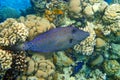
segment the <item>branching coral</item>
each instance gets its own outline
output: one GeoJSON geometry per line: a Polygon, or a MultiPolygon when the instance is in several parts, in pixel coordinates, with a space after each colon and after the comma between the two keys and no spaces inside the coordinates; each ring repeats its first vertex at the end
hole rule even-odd
{"type": "Polygon", "coordinates": [[[109,6],[108,6],[105,11],[103,18],[104,21],[107,22],[113,23],[114,22],[117,20],[120,20],[120,4],[113,4],[109,6]]]}
{"type": "Polygon", "coordinates": [[[27,68],[27,62],[25,54],[26,53],[22,51],[17,54],[13,54],[12,66],[11,64],[12,69],[13,69],[19,72],[25,72],[27,68]]]}
{"type": "Polygon", "coordinates": [[[72,59],[67,56],[66,56],[64,51],[61,51],[57,52],[55,55],[54,53],[53,59],[55,64],[59,66],[69,66],[74,63],[72,59]]]}
{"type": "Polygon", "coordinates": [[[79,42],[81,43],[74,46],[74,50],[77,52],[80,52],[85,55],[91,55],[94,50],[94,47],[96,43],[95,36],[96,36],[95,32],[93,28],[94,28],[94,25],[93,24],[88,22],[86,27],[81,29],[85,30],[83,31],[88,31],[90,34],[90,36],[85,40],[81,42],[79,42]]]}
{"type": "Polygon", "coordinates": [[[49,22],[46,18],[36,17],[38,16],[32,15],[28,15],[25,17],[21,17],[17,20],[20,22],[24,23],[27,28],[28,26],[29,30],[29,37],[27,38],[32,39],[37,35],[51,29],[51,28],[55,28],[54,24],[49,22]]]}
{"type": "Polygon", "coordinates": [[[24,42],[28,36],[29,32],[28,34],[28,29],[27,28],[23,23],[19,23],[13,19],[9,19],[4,22],[0,24],[0,26],[4,29],[1,29],[0,36],[0,45],[3,46],[10,46],[15,44],[19,42],[24,42]]]}
{"type": "Polygon", "coordinates": [[[3,71],[4,70],[11,68],[12,60],[12,52],[11,51],[7,51],[0,49],[0,67],[3,71]]]}

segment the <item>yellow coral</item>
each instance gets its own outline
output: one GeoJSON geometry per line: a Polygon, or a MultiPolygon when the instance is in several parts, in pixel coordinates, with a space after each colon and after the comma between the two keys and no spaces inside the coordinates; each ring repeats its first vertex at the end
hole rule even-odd
{"type": "Polygon", "coordinates": [[[16,44],[16,42],[24,42],[28,36],[29,32],[28,34],[28,28],[22,23],[18,23],[16,20],[12,19],[7,19],[6,21],[0,24],[1,27],[3,28],[0,33],[0,45],[3,46],[10,46],[16,44]]]}
{"type": "MultiPolygon", "coordinates": [[[[49,60],[47,60],[41,55],[37,54],[33,54],[33,56],[32,57],[28,57],[26,60],[28,61],[28,66],[26,74],[30,76],[28,76],[26,77],[35,76],[37,78],[39,79],[37,80],[47,80],[45,79],[49,80],[53,80],[53,78],[55,71],[55,67],[53,63],[49,60]]],[[[21,78],[24,76],[26,75],[22,75],[21,78]]]]}
{"type": "Polygon", "coordinates": [[[94,25],[93,24],[88,22],[86,27],[84,28],[80,28],[84,30],[84,31],[88,31],[90,34],[90,36],[85,40],[81,42],[79,42],[81,43],[74,46],[74,50],[77,52],[82,52],[83,55],[91,55],[94,50],[94,47],[96,43],[95,37],[96,35],[94,29],[94,25]],[[81,47],[81,45],[82,45],[82,46],[81,47]]]}
{"type": "Polygon", "coordinates": [[[12,60],[12,52],[8,51],[7,51],[0,49],[0,63],[2,70],[5,70],[11,68],[12,60]]]}
{"type": "Polygon", "coordinates": [[[105,11],[103,18],[104,21],[107,22],[113,22],[111,23],[116,22],[116,20],[120,20],[120,12],[119,14],[120,10],[120,4],[113,4],[109,6],[108,6],[105,11]]]}
{"type": "Polygon", "coordinates": [[[120,64],[115,60],[108,60],[110,61],[105,61],[104,64],[104,68],[105,72],[109,75],[113,75],[117,73],[120,69],[120,64]]]}
{"type": "Polygon", "coordinates": [[[55,28],[55,25],[52,23],[51,23],[45,18],[38,17],[34,15],[28,15],[25,17],[21,17],[17,20],[20,22],[24,23],[27,28],[28,26],[29,30],[29,37],[27,37],[31,40],[32,39],[37,35],[51,29],[51,28],[55,28]]]}

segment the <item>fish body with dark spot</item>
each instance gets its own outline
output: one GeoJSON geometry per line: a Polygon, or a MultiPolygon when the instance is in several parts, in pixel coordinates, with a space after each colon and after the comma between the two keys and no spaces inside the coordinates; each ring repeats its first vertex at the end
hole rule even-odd
{"type": "Polygon", "coordinates": [[[15,50],[27,51],[40,52],[51,52],[63,50],[73,47],[73,46],[83,40],[89,36],[89,33],[79,29],[72,26],[67,26],[69,27],[60,27],[53,29],[50,30],[37,36],[32,40],[18,45],[13,48],[15,50]]]}

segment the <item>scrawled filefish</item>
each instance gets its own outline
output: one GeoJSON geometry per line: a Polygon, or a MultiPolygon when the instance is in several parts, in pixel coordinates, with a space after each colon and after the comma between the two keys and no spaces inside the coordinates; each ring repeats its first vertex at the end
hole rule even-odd
{"type": "Polygon", "coordinates": [[[32,40],[18,45],[13,48],[15,50],[27,51],[42,52],[51,52],[63,50],[73,47],[73,46],[83,40],[89,36],[89,33],[79,29],[72,26],[67,26],[69,27],[60,27],[53,29],[52,29],[37,36],[32,40]]]}

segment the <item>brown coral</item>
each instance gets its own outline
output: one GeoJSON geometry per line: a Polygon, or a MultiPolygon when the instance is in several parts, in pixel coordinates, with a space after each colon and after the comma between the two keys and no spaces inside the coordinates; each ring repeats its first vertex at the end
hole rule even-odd
{"type": "Polygon", "coordinates": [[[17,70],[19,72],[25,72],[27,68],[27,62],[25,54],[23,51],[19,52],[18,54],[14,54],[13,57],[12,63],[11,67],[15,70],[17,70]]]}

